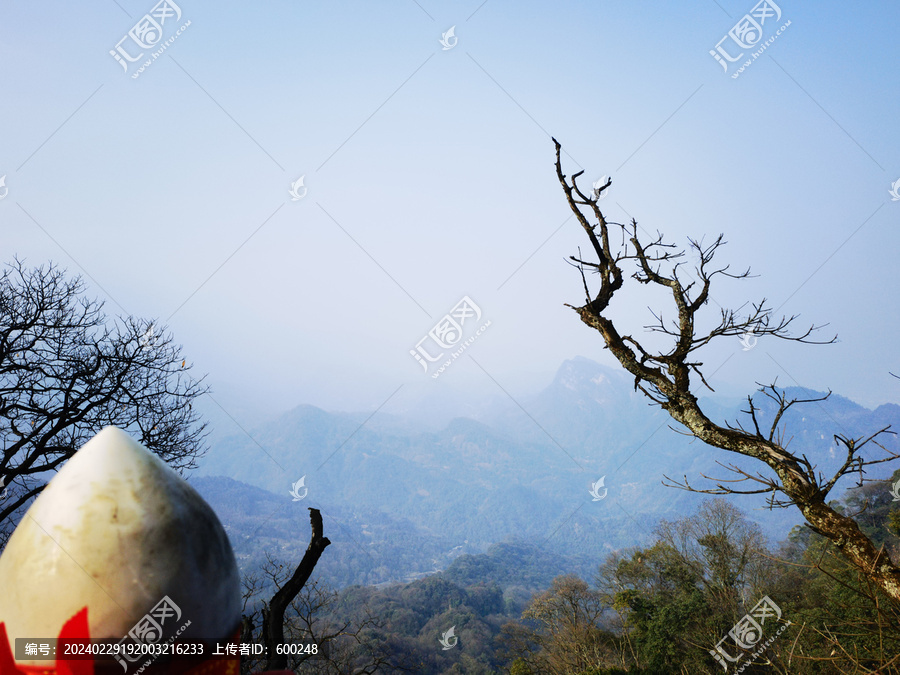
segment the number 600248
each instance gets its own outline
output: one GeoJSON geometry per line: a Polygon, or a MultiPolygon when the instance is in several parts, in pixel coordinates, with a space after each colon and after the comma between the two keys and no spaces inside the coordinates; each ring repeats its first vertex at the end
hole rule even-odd
{"type": "Polygon", "coordinates": [[[281,654],[299,655],[308,654],[318,654],[318,645],[315,643],[284,643],[276,646],[276,653],[281,654]]]}

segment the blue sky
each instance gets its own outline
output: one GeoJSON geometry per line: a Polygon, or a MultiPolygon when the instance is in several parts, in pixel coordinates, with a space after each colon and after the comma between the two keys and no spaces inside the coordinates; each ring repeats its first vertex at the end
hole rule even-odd
{"type": "MultiPolygon", "coordinates": [[[[580,277],[564,260],[588,242],[572,220],[553,171],[552,134],[565,145],[567,174],[583,167],[587,181],[611,174],[614,184],[602,205],[612,220],[635,218],[647,232],[663,231],[674,242],[726,233],[722,261],[760,276],[715,287],[709,311],[766,296],[779,313],[800,314],[799,325],[826,323],[841,342],[817,348],[764,340],[747,352],[735,337],[702,354],[712,385],[727,395],[751,391],[758,380],[830,389],[870,406],[898,399],[897,303],[898,202],[888,192],[900,175],[897,11],[894,3],[778,3],[782,16],[764,23],[763,42],[788,20],[790,24],[736,80],[708,54],[755,3],[732,0],[686,2],[367,2],[177,3],[182,15],[163,24],[163,42],[191,23],[137,79],[108,53],[155,3],[124,0],[96,3],[3,3],[0,27],[3,93],[0,108],[0,169],[9,192],[0,203],[4,262],[17,255],[35,264],[52,260],[83,275],[111,314],[133,314],[164,322],[228,409],[284,409],[306,402],[332,409],[403,412],[423,395],[452,392],[467,397],[523,392],[547,382],[562,361],[578,354],[613,365],[600,340],[563,304],[583,301],[580,277]],[[408,352],[465,295],[475,302],[491,325],[439,379],[430,378],[408,352]],[[288,190],[303,175],[306,193],[294,202],[288,190]],[[456,43],[444,50],[439,39],[453,25],[456,43]]],[[[631,288],[615,310],[636,333],[664,299],[631,288]]]]}

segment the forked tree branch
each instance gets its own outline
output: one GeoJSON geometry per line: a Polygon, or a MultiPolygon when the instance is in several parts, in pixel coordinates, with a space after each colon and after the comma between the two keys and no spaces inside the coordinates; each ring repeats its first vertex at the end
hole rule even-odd
{"type": "Polygon", "coordinates": [[[278,648],[284,644],[284,617],[286,609],[306,584],[325,548],[331,544],[330,540],[323,535],[323,522],[320,510],[309,507],[311,528],[311,537],[307,550],[291,578],[274,594],[269,603],[268,612],[264,613],[263,638],[266,644],[268,657],[266,670],[282,670],[286,668],[288,655],[278,648]]]}
{"type": "Polygon", "coordinates": [[[828,398],[791,399],[773,383],[760,390],[778,406],[770,427],[763,428],[756,402],[748,396],[750,427],[715,424],[701,408],[692,389],[692,373],[707,387],[702,371],[703,362],[691,355],[717,338],[750,334],[803,343],[830,344],[837,339],[816,340],[811,337],[820,328],[814,325],[797,335],[790,330],[797,316],[774,318],[764,299],[745,311],[721,309],[718,323],[706,332],[698,329],[698,318],[710,297],[710,287],[715,276],[741,280],[750,276],[749,270],[737,274],[711,264],[724,241],[722,234],[709,244],[689,239],[689,247],[697,261],[694,270],[697,280],[686,284],[679,273],[685,253],[659,235],[647,243],[641,240],[636,219],[627,225],[608,221],[599,208],[599,198],[612,180],[588,197],[576,184],[583,170],[567,178],[561,166],[561,145],[553,138],[556,151],[556,174],[571,210],[590,241],[597,262],[587,262],[582,255],[570,258],[581,273],[585,294],[584,305],[571,307],[586,325],[599,332],[607,348],[634,378],[634,385],[693,435],[711,446],[764,462],[775,476],[752,475],[735,466],[726,467],[741,477],[732,481],[718,481],[715,490],[701,490],[667,478],[672,486],[712,494],[770,494],[770,506],[797,506],[811,528],[829,539],[852,563],[894,600],[900,603],[900,569],[864,535],[855,521],[828,506],[827,495],[841,477],[854,472],[862,476],[866,467],[899,457],[873,440],[888,428],[861,439],[834,436],[847,450],[845,461],[828,481],[816,473],[816,467],[807,457],[788,452],[782,425],[784,413],[795,403],[807,403],[828,398]],[[631,335],[623,334],[607,313],[611,303],[623,286],[627,274],[638,283],[668,289],[674,308],[674,318],[664,322],[661,312],[654,314],[655,323],[646,328],[672,338],[667,347],[654,350],[631,335]],[[871,441],[888,454],[882,459],[863,458],[858,452],[871,441]],[[724,484],[749,480],[761,484],[761,488],[742,491],[724,484]],[[613,246],[610,229],[621,230],[623,245],[613,246]],[[585,270],[592,271],[595,289],[591,291],[585,270]]]}

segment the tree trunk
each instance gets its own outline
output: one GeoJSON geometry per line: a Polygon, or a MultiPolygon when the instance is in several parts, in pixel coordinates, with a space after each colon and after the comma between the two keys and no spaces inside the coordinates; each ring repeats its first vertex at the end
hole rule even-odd
{"type": "Polygon", "coordinates": [[[308,547],[303,558],[292,576],[274,595],[270,601],[268,611],[264,616],[263,637],[267,651],[267,661],[266,670],[282,670],[287,668],[287,654],[278,652],[278,648],[284,645],[284,614],[290,603],[302,589],[308,580],[325,548],[331,543],[329,539],[323,536],[323,523],[319,509],[309,508],[312,533],[308,547]]]}

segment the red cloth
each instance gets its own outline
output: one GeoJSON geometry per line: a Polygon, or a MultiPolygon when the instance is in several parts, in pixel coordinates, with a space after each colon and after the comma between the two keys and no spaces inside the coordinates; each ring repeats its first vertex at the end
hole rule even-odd
{"type": "MultiPolygon", "coordinates": [[[[57,660],[55,666],[22,666],[15,663],[13,651],[9,642],[4,623],[0,623],[0,675],[20,675],[42,673],[53,673],[57,675],[94,675],[93,661],[88,660],[57,660]]],[[[65,623],[58,636],[59,641],[58,647],[62,652],[62,644],[68,640],[89,638],[89,628],[87,616],[87,607],[84,607],[65,623]]]]}

